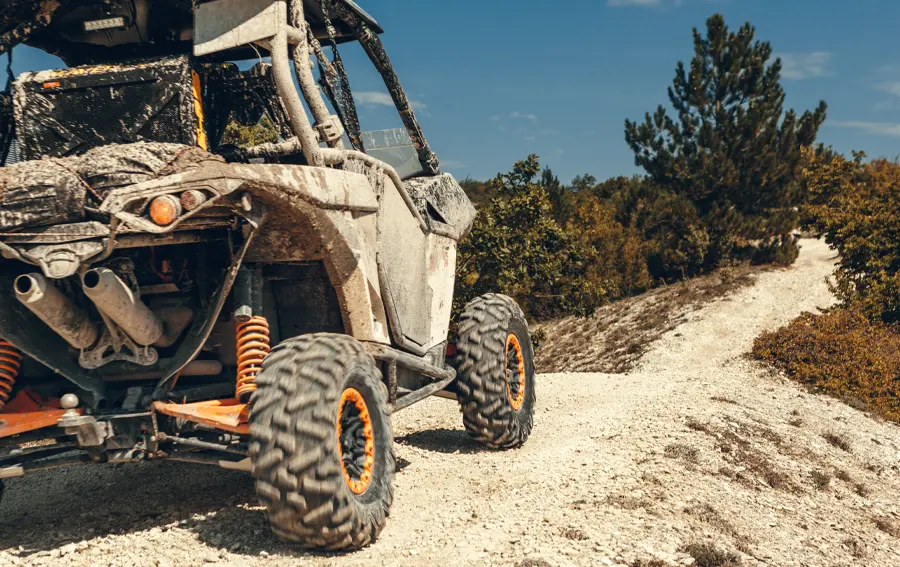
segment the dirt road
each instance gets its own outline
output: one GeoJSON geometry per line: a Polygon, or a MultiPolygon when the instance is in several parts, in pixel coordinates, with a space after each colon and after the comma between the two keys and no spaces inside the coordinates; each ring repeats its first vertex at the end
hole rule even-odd
{"type": "Polygon", "coordinates": [[[758,332],[784,324],[802,311],[827,306],[832,301],[824,281],[832,266],[832,254],[820,242],[806,241],[795,268],[762,273],[755,285],[700,310],[654,345],[633,372],[623,375],[589,374],[541,374],[535,432],[524,449],[500,453],[482,450],[463,433],[454,401],[436,399],[425,402],[395,417],[399,461],[394,506],[388,526],[376,545],[351,555],[304,555],[270,536],[261,510],[255,506],[251,481],[243,474],[165,463],[51,471],[10,482],[0,509],[0,565],[268,565],[354,566],[391,565],[629,565],[657,557],[660,565],[692,564],[692,557],[679,549],[692,543],[711,542],[720,550],[739,554],[745,565],[900,565],[900,428],[874,420],[838,402],[811,394],[742,358],[758,332]]]}

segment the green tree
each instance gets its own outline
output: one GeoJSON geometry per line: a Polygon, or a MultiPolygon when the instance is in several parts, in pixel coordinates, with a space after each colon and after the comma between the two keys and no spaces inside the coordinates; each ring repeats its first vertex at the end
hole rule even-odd
{"type": "Polygon", "coordinates": [[[588,314],[603,300],[603,287],[588,277],[589,257],[579,240],[554,219],[551,204],[546,191],[538,178],[540,168],[537,156],[531,155],[526,160],[517,162],[511,172],[499,175],[489,183],[490,201],[481,208],[472,231],[460,244],[457,271],[456,310],[475,297],[490,292],[500,292],[515,298],[532,317],[541,318],[573,313],[588,314]]]}
{"type": "Polygon", "coordinates": [[[474,180],[469,177],[459,182],[466,194],[475,207],[479,210],[485,206],[490,202],[490,184],[486,182],[474,180]]]}
{"type": "Polygon", "coordinates": [[[263,116],[259,123],[249,126],[245,126],[234,120],[228,123],[222,139],[222,144],[232,144],[242,148],[255,146],[264,143],[271,143],[278,142],[280,138],[278,131],[275,125],[267,116],[263,116]]]}
{"type": "Polygon", "coordinates": [[[789,257],[797,251],[790,233],[797,224],[796,206],[803,200],[798,181],[802,148],[813,144],[826,115],[825,103],[799,116],[793,110],[783,111],[785,94],[780,84],[781,60],[770,61],[773,47],[767,42],[754,41],[755,29],[747,22],[736,32],[730,32],[721,14],[708,18],[706,36],[693,29],[694,54],[688,70],[682,61],[678,63],[673,84],[668,90],[669,100],[675,112],[673,119],[662,105],[641,123],[625,120],[625,139],[635,154],[635,163],[644,168],[655,182],[690,201],[707,228],[710,241],[706,262],[709,267],[749,249],[785,253],[789,257]]]}
{"type": "Polygon", "coordinates": [[[546,192],[551,205],[552,213],[555,219],[560,225],[564,225],[571,216],[573,211],[572,202],[572,193],[569,188],[561,184],[559,178],[555,176],[549,167],[545,167],[541,174],[540,184],[546,192]]]}

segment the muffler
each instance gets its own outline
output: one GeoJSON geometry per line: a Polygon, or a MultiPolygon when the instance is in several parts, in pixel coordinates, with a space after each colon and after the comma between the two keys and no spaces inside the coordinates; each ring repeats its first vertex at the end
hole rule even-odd
{"type": "Polygon", "coordinates": [[[17,298],[20,302],[71,345],[79,349],[86,349],[96,342],[98,335],[98,330],[89,319],[87,313],[73,304],[71,300],[49,282],[42,274],[33,273],[19,276],[14,283],[14,287],[17,298]]]}
{"type": "Polygon", "coordinates": [[[113,271],[107,268],[97,268],[85,272],[82,277],[82,284],[84,292],[104,314],[114,322],[136,343],[143,346],[151,345],[159,340],[163,335],[163,323],[132,291],[113,271]]]}

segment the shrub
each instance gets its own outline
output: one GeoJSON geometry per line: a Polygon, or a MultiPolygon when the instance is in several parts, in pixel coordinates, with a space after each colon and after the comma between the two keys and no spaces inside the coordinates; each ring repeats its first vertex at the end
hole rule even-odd
{"type": "Polygon", "coordinates": [[[617,298],[642,292],[650,288],[652,281],[648,271],[643,239],[636,230],[625,227],[616,220],[615,209],[612,204],[598,200],[589,194],[580,194],[574,206],[574,213],[567,226],[570,232],[577,235],[588,255],[588,278],[602,286],[607,298],[617,298]]]}
{"type": "Polygon", "coordinates": [[[513,296],[530,316],[540,319],[562,314],[589,314],[603,301],[603,286],[589,275],[591,251],[584,248],[577,237],[556,222],[546,190],[536,179],[541,168],[535,155],[515,164],[511,173],[500,175],[490,182],[485,193],[491,197],[481,208],[471,233],[460,243],[457,270],[456,310],[475,297],[490,292],[498,292],[513,296]]]}
{"type": "Polygon", "coordinates": [[[799,382],[839,398],[862,404],[883,417],[900,422],[900,355],[900,332],[878,321],[871,321],[861,310],[841,308],[819,315],[806,313],[781,329],[758,337],[754,343],[753,356],[771,363],[799,382]]]}
{"type": "Polygon", "coordinates": [[[856,153],[852,161],[834,155],[828,161],[812,159],[803,174],[811,196],[809,205],[804,208],[803,217],[808,227],[824,235],[827,242],[841,254],[836,273],[835,291],[844,304],[856,306],[872,319],[879,318],[888,323],[900,322],[900,190],[900,164],[885,160],[862,163],[863,154],[856,153]]]}
{"type": "Polygon", "coordinates": [[[612,199],[616,206],[616,217],[619,222],[640,232],[645,241],[648,269],[652,278],[669,282],[697,275],[701,271],[709,244],[709,237],[705,227],[692,203],[685,197],[674,194],[648,179],[636,177],[627,182],[618,180],[618,191],[614,193],[612,199]]]}

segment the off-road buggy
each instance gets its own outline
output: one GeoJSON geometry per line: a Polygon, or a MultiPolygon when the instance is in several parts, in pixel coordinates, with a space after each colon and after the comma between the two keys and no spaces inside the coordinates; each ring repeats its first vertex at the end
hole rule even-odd
{"type": "Polygon", "coordinates": [[[462,310],[454,345],[448,345],[457,245],[470,228],[476,213],[457,181],[440,170],[380,41],[380,25],[350,0],[4,0],[0,9],[0,54],[22,43],[61,57],[67,69],[20,74],[0,97],[0,389],[0,480],[64,465],[167,459],[249,471],[276,534],[310,547],[344,550],[369,544],[383,528],[391,504],[394,464],[390,414],[433,395],[458,399],[467,432],[491,448],[522,445],[531,431],[534,396],[532,349],[523,312],[507,296],[491,295],[474,300],[462,310]],[[403,129],[363,133],[338,45],[357,41],[381,77],[403,123],[403,129]],[[257,125],[264,116],[277,131],[277,140],[248,146],[223,143],[229,124],[257,125]],[[252,67],[231,62],[257,59],[252,67]]]}

